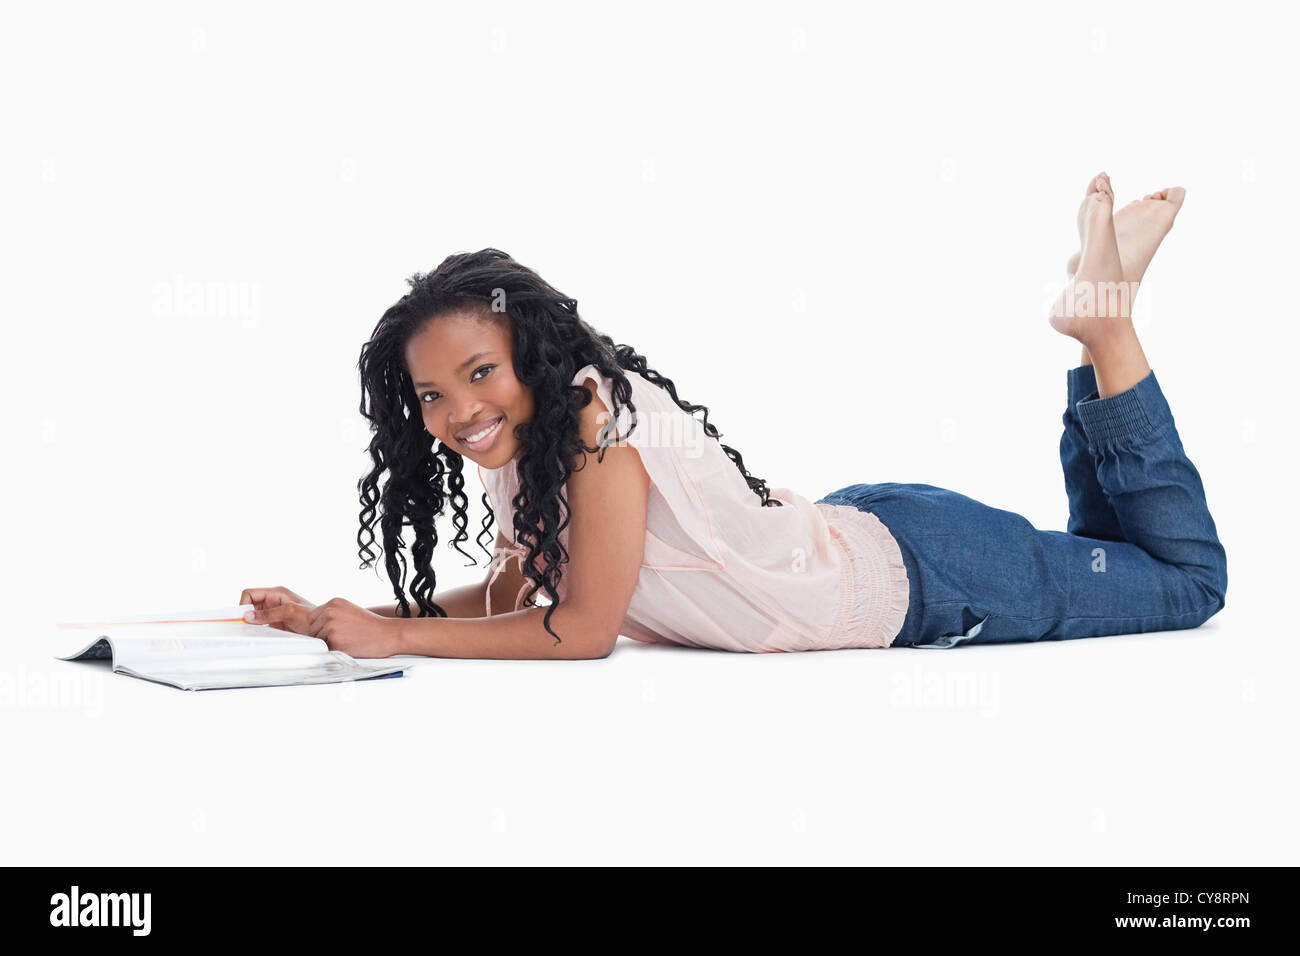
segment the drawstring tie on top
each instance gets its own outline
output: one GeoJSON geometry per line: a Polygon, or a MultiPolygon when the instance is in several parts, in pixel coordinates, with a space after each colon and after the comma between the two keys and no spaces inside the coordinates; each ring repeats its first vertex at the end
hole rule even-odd
{"type": "MultiPolygon", "coordinates": [[[[512,557],[517,557],[521,575],[524,574],[524,560],[528,553],[528,549],[524,545],[517,544],[504,547],[499,547],[494,550],[486,592],[486,616],[491,617],[491,589],[496,579],[512,557]]],[[[531,585],[526,579],[515,600],[514,610],[519,610],[522,598],[531,585]]]]}

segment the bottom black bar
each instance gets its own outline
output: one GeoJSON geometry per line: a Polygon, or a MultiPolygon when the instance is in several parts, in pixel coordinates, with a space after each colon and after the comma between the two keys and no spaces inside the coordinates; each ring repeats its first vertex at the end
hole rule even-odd
{"type": "Polygon", "coordinates": [[[331,944],[379,940],[410,931],[430,942],[445,940],[448,933],[482,933],[493,943],[507,935],[562,946],[561,933],[580,945],[623,946],[630,937],[640,944],[733,945],[742,939],[773,943],[773,932],[795,931],[798,945],[833,945],[833,939],[908,941],[1083,940],[1093,938],[1188,941],[1197,938],[1229,946],[1260,930],[1286,931],[1283,905],[1296,868],[1096,868],[644,867],[599,868],[571,867],[225,868],[8,868],[3,911],[5,929],[54,941],[72,935],[82,942],[150,945],[150,941],[212,943],[262,939],[331,944]]]}

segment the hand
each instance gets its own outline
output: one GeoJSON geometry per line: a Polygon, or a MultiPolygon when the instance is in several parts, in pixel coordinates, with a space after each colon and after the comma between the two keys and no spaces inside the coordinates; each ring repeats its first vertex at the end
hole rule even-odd
{"type": "Polygon", "coordinates": [[[322,605],[315,607],[289,601],[268,609],[255,611],[252,623],[283,624],[285,629],[324,640],[329,648],[356,658],[384,658],[401,652],[399,630],[404,620],[378,615],[341,598],[334,598],[322,605]]]}
{"type": "MultiPolygon", "coordinates": [[[[284,587],[246,589],[241,594],[239,605],[252,604],[258,612],[281,607],[287,604],[295,604],[310,610],[316,607],[313,603],[284,587]]],[[[253,623],[269,623],[278,629],[298,632],[286,623],[280,623],[281,619],[277,618],[276,623],[263,619],[246,617],[245,619],[253,623]]]]}

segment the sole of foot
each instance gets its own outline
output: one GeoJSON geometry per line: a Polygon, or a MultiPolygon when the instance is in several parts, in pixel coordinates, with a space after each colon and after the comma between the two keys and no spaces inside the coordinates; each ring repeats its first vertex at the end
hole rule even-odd
{"type": "Polygon", "coordinates": [[[1089,181],[1077,215],[1077,222],[1082,243],[1077,267],[1051,311],[1049,321],[1056,330],[1081,342],[1085,347],[1097,336],[1107,334],[1115,325],[1130,322],[1133,292],[1137,283],[1127,281],[1119,250],[1113,211],[1113,191],[1108,175],[1103,171],[1089,181]]]}
{"type": "MultiPolygon", "coordinates": [[[[1133,282],[1140,282],[1164,236],[1169,232],[1185,198],[1186,190],[1182,187],[1169,187],[1129,203],[1114,213],[1114,227],[1125,278],[1133,282]]],[[[1074,276],[1082,253],[1076,251],[1067,262],[1067,276],[1074,276]]]]}

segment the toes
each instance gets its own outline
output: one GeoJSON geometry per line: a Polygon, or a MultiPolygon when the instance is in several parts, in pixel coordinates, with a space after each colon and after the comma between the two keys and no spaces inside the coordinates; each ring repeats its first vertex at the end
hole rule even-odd
{"type": "Polygon", "coordinates": [[[1146,195],[1143,199],[1166,201],[1170,202],[1176,206],[1182,204],[1186,190],[1182,187],[1171,187],[1146,195]]]}
{"type": "Polygon", "coordinates": [[[1105,200],[1113,203],[1114,197],[1113,190],[1108,175],[1104,172],[1100,172],[1090,181],[1086,193],[1086,198],[1094,200],[1105,200]]]}
{"type": "Polygon", "coordinates": [[[1112,202],[1114,197],[1112,185],[1107,174],[1103,172],[1098,175],[1098,183],[1099,191],[1103,192],[1112,202]]]}
{"type": "Polygon", "coordinates": [[[1087,198],[1097,202],[1109,204],[1113,203],[1114,197],[1112,186],[1106,173],[1101,172],[1090,182],[1087,198]]]}

